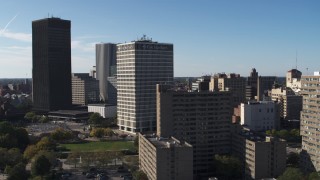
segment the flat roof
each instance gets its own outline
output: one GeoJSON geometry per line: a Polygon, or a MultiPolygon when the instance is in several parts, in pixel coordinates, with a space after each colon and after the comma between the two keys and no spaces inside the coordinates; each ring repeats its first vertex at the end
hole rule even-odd
{"type": "Polygon", "coordinates": [[[164,148],[179,147],[193,147],[190,144],[186,143],[182,143],[179,141],[173,138],[167,138],[157,137],[153,137],[151,138],[147,138],[153,145],[160,148],[164,148]]]}
{"type": "Polygon", "coordinates": [[[104,104],[88,104],[88,106],[99,106],[103,107],[112,106],[117,106],[114,104],[108,104],[102,103],[104,104]]]}
{"type": "Polygon", "coordinates": [[[59,110],[57,111],[51,111],[50,110],[49,115],[52,114],[67,115],[84,115],[92,113],[90,112],[85,111],[73,110],[59,110]]]}

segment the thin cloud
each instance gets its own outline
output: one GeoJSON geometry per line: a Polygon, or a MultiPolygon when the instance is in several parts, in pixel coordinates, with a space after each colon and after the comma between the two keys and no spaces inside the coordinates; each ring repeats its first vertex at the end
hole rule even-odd
{"type": "Polygon", "coordinates": [[[87,43],[82,42],[84,41],[75,40],[73,41],[71,41],[71,45],[72,49],[78,50],[86,52],[94,52],[95,48],[95,44],[96,44],[95,42],[87,43]]]}
{"type": "Polygon", "coordinates": [[[0,36],[1,37],[3,37],[16,40],[27,42],[31,42],[32,40],[32,34],[25,33],[21,33],[11,32],[7,30],[5,31],[1,31],[0,36]]]}
{"type": "Polygon", "coordinates": [[[85,36],[81,36],[74,38],[77,39],[81,40],[86,39],[97,39],[106,38],[110,38],[113,36],[103,35],[87,35],[85,36]]]}

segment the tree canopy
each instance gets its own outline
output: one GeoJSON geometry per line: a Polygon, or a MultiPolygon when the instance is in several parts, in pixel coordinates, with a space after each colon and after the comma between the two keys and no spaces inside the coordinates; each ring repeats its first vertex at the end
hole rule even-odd
{"type": "Polygon", "coordinates": [[[24,150],[29,143],[29,140],[27,131],[23,128],[19,128],[13,127],[10,123],[6,122],[0,122],[0,147],[11,149],[9,148],[18,148],[22,150],[24,150]]]}
{"type": "Polygon", "coordinates": [[[47,159],[45,155],[41,155],[37,157],[36,157],[35,161],[32,164],[31,169],[32,175],[37,176],[43,176],[49,173],[51,167],[51,163],[50,163],[49,159],[47,159]]]}
{"type": "Polygon", "coordinates": [[[242,176],[242,166],[240,160],[237,158],[232,156],[222,155],[215,155],[213,163],[213,173],[218,177],[222,179],[240,179],[242,176]]]}
{"type": "Polygon", "coordinates": [[[98,113],[94,113],[90,115],[89,119],[88,123],[89,121],[89,124],[98,125],[102,123],[103,117],[98,113]]]}
{"type": "Polygon", "coordinates": [[[300,180],[304,178],[303,173],[299,170],[301,169],[296,168],[288,167],[282,175],[278,177],[278,180],[300,180]]]}

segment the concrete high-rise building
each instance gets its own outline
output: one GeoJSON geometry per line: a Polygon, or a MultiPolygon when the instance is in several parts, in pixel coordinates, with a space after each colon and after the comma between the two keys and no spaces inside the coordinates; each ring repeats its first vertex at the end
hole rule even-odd
{"type": "Polygon", "coordinates": [[[89,103],[94,103],[99,102],[99,81],[89,75],[89,73],[75,73],[73,74],[72,75],[72,103],[75,104],[86,105],[89,103]]]}
{"type": "Polygon", "coordinates": [[[145,172],[150,180],[193,180],[193,149],[191,145],[183,141],[180,141],[173,137],[169,138],[155,137],[149,137],[139,134],[139,165],[141,170],[145,172]]]}
{"type": "Polygon", "coordinates": [[[243,172],[245,172],[245,179],[262,179],[273,178],[277,177],[283,173],[286,167],[286,141],[284,140],[273,137],[267,137],[265,136],[241,127],[238,125],[234,125],[232,132],[232,154],[239,158],[242,163],[243,172]]]}
{"type": "Polygon", "coordinates": [[[269,97],[270,95],[272,101],[277,102],[280,104],[280,118],[284,119],[285,120],[299,120],[300,118],[300,112],[302,109],[302,96],[300,95],[296,95],[294,91],[290,88],[285,88],[282,87],[278,88],[273,88],[273,89],[269,91],[269,97]]]}
{"type": "Polygon", "coordinates": [[[231,135],[232,103],[232,96],[231,92],[207,91],[193,92],[175,91],[170,89],[170,86],[162,85],[157,85],[157,135],[160,137],[168,137],[173,136],[180,140],[183,140],[189,143],[193,146],[193,165],[194,175],[197,176],[207,177],[211,175],[210,167],[212,166],[214,154],[222,154],[229,153],[231,149],[231,135]]]}
{"type": "Polygon", "coordinates": [[[93,66],[91,70],[90,71],[90,76],[94,78],[96,78],[96,66],[93,66]]]}
{"type": "Polygon", "coordinates": [[[117,114],[119,130],[135,133],[133,132],[139,132],[156,131],[156,84],[173,84],[173,45],[165,43],[158,43],[144,37],[139,40],[117,45],[117,86],[118,98],[117,102],[118,106],[117,114]]]}
{"type": "Polygon", "coordinates": [[[237,74],[232,73],[227,75],[223,74],[219,74],[215,75],[211,78],[210,86],[210,90],[213,91],[213,90],[220,91],[228,91],[232,92],[233,96],[233,106],[236,107],[241,103],[247,102],[246,101],[246,79],[238,74],[237,74]]]}
{"type": "Polygon", "coordinates": [[[273,76],[259,76],[257,82],[257,96],[256,100],[259,101],[263,101],[266,99],[264,98],[268,96],[268,91],[272,89],[277,79],[277,77],[273,76]]]}
{"type": "Polygon", "coordinates": [[[254,100],[256,98],[257,94],[257,87],[258,73],[254,67],[251,72],[249,77],[247,77],[246,94],[246,99],[249,100],[254,100]]]}
{"type": "Polygon", "coordinates": [[[192,83],[192,91],[205,91],[205,90],[209,91],[209,86],[211,78],[210,76],[203,76],[199,78],[198,79],[197,81],[192,83]]]}
{"type": "Polygon", "coordinates": [[[301,119],[300,134],[302,137],[302,149],[300,161],[303,168],[308,171],[320,171],[320,146],[319,141],[320,133],[319,128],[320,130],[320,93],[319,95],[320,89],[320,73],[315,71],[314,75],[302,76],[301,81],[302,86],[301,87],[301,94],[303,97],[303,105],[301,113],[301,119]]]}
{"type": "Polygon", "coordinates": [[[292,69],[288,71],[286,75],[286,87],[288,87],[292,89],[295,93],[299,93],[301,88],[301,78],[302,74],[299,70],[295,69],[292,69]]]}
{"type": "Polygon", "coordinates": [[[70,108],[72,103],[71,80],[71,32],[70,34],[71,22],[68,20],[63,20],[59,18],[47,18],[45,19],[37,20],[32,22],[32,43],[33,67],[32,71],[33,89],[33,108],[37,111],[49,111],[53,110],[66,109],[70,108]]]}
{"type": "Polygon", "coordinates": [[[113,85],[108,80],[109,77],[113,77],[116,79],[115,77],[117,73],[116,70],[116,63],[117,65],[116,54],[117,46],[116,44],[108,43],[102,43],[100,44],[96,44],[96,79],[99,80],[99,84],[100,98],[103,101],[109,103],[109,99],[113,99],[116,97],[108,97],[110,96],[114,96],[114,93],[110,94],[109,93],[109,89],[111,89],[114,87],[108,87],[113,85]]]}
{"type": "Polygon", "coordinates": [[[264,131],[272,129],[279,129],[280,125],[279,109],[279,105],[278,104],[271,101],[251,102],[250,101],[247,103],[242,103],[240,112],[241,114],[241,125],[245,125],[248,128],[255,131],[264,131]]]}

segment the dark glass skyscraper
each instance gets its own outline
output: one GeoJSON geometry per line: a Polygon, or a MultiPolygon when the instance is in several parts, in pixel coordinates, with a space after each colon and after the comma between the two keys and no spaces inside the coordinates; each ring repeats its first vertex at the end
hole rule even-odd
{"type": "Polygon", "coordinates": [[[32,35],[33,57],[33,67],[32,71],[33,81],[33,102],[34,110],[39,111],[47,111],[71,108],[72,99],[71,88],[71,32],[70,34],[71,22],[68,20],[63,20],[59,18],[47,18],[45,19],[37,20],[32,22],[32,35]]]}

